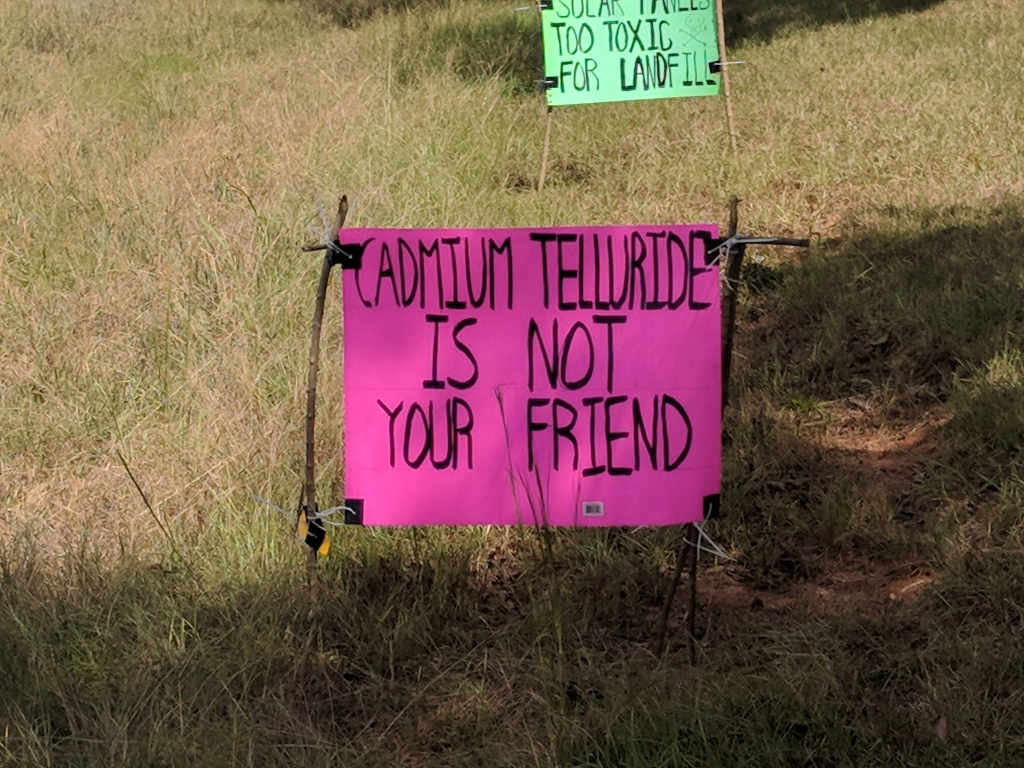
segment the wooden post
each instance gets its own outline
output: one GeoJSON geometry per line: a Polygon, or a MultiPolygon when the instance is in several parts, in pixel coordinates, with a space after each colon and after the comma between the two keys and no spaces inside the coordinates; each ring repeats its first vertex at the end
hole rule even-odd
{"type": "MultiPolygon", "coordinates": [[[[328,245],[323,259],[312,326],[307,385],[307,398],[305,440],[305,501],[302,511],[307,515],[307,527],[309,523],[308,517],[317,515],[315,467],[315,435],[316,395],[318,372],[320,339],[326,294],[332,268],[334,264],[330,245],[338,236],[338,231],[344,224],[348,208],[347,197],[343,196],[340,200],[333,230],[326,233],[328,245]]],[[[317,550],[310,548],[307,561],[307,580],[311,587],[316,584],[317,570],[317,550]]]]}
{"type": "Polygon", "coordinates": [[[686,542],[689,538],[689,530],[694,527],[689,524],[684,527],[684,542],[680,547],[676,555],[676,565],[663,606],[656,635],[654,650],[655,656],[660,656],[664,649],[664,642],[666,637],[668,621],[675,594],[679,584],[688,553],[686,542]]]}
{"type": "Polygon", "coordinates": [[[547,106],[545,135],[542,154],[541,166],[537,190],[538,192],[542,191],[546,179],[551,133],[553,118],[553,107],[547,106]]]}
{"type": "MultiPolygon", "coordinates": [[[[676,556],[676,564],[663,607],[655,639],[654,654],[660,656],[663,651],[669,616],[685,563],[689,562],[689,589],[687,622],[688,628],[688,654],[691,665],[696,662],[695,632],[698,594],[697,589],[699,530],[694,525],[688,524],[683,529],[684,537],[676,556]]],[[[727,398],[729,373],[731,367],[732,339],[735,321],[736,301],[735,281],[738,280],[742,256],[742,246],[740,246],[739,255],[734,264],[731,256],[732,248],[727,248],[725,254],[720,254],[720,259],[724,259],[727,272],[728,308],[722,364],[722,411],[724,415],[727,398]]],[[[738,229],[738,199],[735,195],[730,198],[730,217],[727,240],[735,236],[738,229]]]]}
{"type": "Polygon", "coordinates": [[[687,644],[689,661],[692,667],[696,662],[696,623],[697,601],[698,596],[697,589],[698,560],[699,550],[699,539],[700,533],[695,525],[688,525],[687,544],[690,550],[689,575],[689,594],[687,623],[688,633],[687,644]]]}
{"type": "Polygon", "coordinates": [[[728,127],[733,154],[738,153],[738,148],[733,113],[730,90],[725,38],[723,0],[716,0],[716,7],[718,19],[717,28],[720,61],[721,65],[720,72],[722,80],[723,93],[726,105],[728,127]]]}
{"type": "MultiPolygon", "coordinates": [[[[722,391],[721,395],[723,415],[728,402],[731,374],[731,367],[735,330],[735,323],[738,299],[738,286],[745,249],[743,244],[726,249],[726,253],[721,257],[725,259],[726,279],[726,305],[722,366],[722,391]]],[[[739,200],[735,195],[730,198],[730,222],[727,238],[731,239],[736,236],[738,225],[738,206],[739,200]]]]}

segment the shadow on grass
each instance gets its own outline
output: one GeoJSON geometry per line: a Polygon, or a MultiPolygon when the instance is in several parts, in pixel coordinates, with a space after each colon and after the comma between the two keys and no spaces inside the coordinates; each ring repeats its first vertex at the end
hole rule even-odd
{"type": "Polygon", "coordinates": [[[612,546],[619,556],[597,556],[606,536],[567,536],[556,542],[554,568],[538,570],[535,557],[493,546],[469,559],[443,534],[426,543],[427,560],[410,561],[406,537],[364,543],[326,571],[315,594],[300,586],[302,562],[243,584],[196,581],[184,574],[123,560],[113,568],[92,562],[66,563],[62,581],[48,583],[0,553],[4,588],[0,593],[0,714],[4,765],[217,767],[238,762],[266,766],[525,765],[635,766],[714,765],[920,765],[981,763],[1024,748],[1019,709],[1024,669],[1009,662],[1024,651],[1018,584],[1024,573],[1021,558],[1001,554],[969,560],[941,589],[909,609],[835,615],[767,610],[716,611],[706,625],[700,670],[689,668],[678,650],[663,661],[649,654],[649,635],[639,641],[609,622],[587,620],[583,602],[616,602],[625,615],[643,622],[651,607],[622,561],[661,580],[641,537],[612,546]],[[929,730],[939,716],[948,717],[954,738],[942,743],[929,730]]]}
{"type": "Polygon", "coordinates": [[[870,17],[923,11],[945,0],[858,0],[854,2],[837,2],[833,0],[730,0],[725,7],[725,27],[728,45],[736,45],[747,41],[766,42],[787,31],[804,28],[816,28],[824,25],[858,21],[870,17]]]}
{"type": "Polygon", "coordinates": [[[510,93],[518,95],[538,92],[542,66],[540,41],[535,17],[531,14],[514,14],[505,12],[471,19],[462,18],[438,20],[408,40],[409,55],[403,58],[398,70],[399,81],[405,84],[415,84],[421,76],[424,67],[436,70],[449,69],[460,78],[468,82],[477,82],[497,77],[501,79],[510,93]]]}
{"type": "Polygon", "coordinates": [[[828,245],[804,263],[770,270],[778,285],[748,298],[744,319],[749,323],[752,385],[789,391],[796,397],[827,400],[853,395],[887,395],[905,402],[949,400],[959,380],[990,364],[1024,334],[1024,304],[1021,300],[1024,271],[1020,245],[1024,237],[1024,203],[1008,203],[986,212],[965,207],[921,211],[886,209],[887,220],[879,230],[856,234],[838,244],[828,245]]]}
{"type": "Polygon", "coordinates": [[[1024,262],[1019,245],[1024,237],[1024,203],[1010,202],[993,209],[887,210],[878,228],[825,247],[802,262],[773,268],[752,261],[745,273],[748,288],[741,314],[744,363],[736,409],[728,421],[726,529],[750,556],[751,575],[768,582],[781,571],[808,572],[817,554],[839,545],[863,555],[910,553],[952,564],[971,546],[1002,547],[1019,535],[1024,491],[1024,365],[1019,344],[1024,335],[1024,262]]]}
{"type": "Polygon", "coordinates": [[[365,21],[377,15],[448,7],[451,0],[290,0],[328,18],[336,24],[348,28],[355,28],[365,21]]]}
{"type": "MultiPolygon", "coordinates": [[[[458,532],[435,529],[394,535],[349,531],[323,566],[316,593],[301,586],[301,559],[240,583],[141,563],[126,555],[113,565],[87,556],[65,558],[60,573],[45,575],[37,568],[43,547],[0,541],[0,720],[4,725],[0,765],[219,766],[234,762],[224,755],[245,754],[252,765],[428,765],[528,765],[545,722],[561,710],[565,699],[607,687],[606,670],[590,653],[619,668],[643,646],[622,636],[644,622],[660,577],[628,542],[612,556],[596,557],[567,541],[558,545],[559,574],[541,562],[532,532],[509,535],[483,553],[458,532]],[[592,592],[596,580],[611,599],[605,600],[592,592]],[[566,648],[558,648],[554,637],[565,632],[566,648]]],[[[611,705],[626,692],[612,689],[604,694],[611,705]]]]}

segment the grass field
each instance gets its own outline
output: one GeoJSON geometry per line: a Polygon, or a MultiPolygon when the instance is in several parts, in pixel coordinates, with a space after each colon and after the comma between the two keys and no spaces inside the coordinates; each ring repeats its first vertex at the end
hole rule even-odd
{"type": "MultiPolygon", "coordinates": [[[[536,192],[546,110],[533,88],[541,57],[535,16],[498,0],[165,0],[0,0],[0,766],[934,766],[1024,766],[1024,78],[1024,6],[1015,0],[725,0],[730,57],[750,62],[731,76],[740,152],[731,154],[722,100],[683,100],[570,108],[555,112],[548,183],[536,192]],[[747,251],[732,404],[725,422],[724,518],[708,530],[736,562],[702,562],[697,666],[687,664],[683,600],[672,619],[670,647],[658,658],[650,650],[680,531],[356,530],[338,535],[315,594],[305,587],[304,555],[285,520],[252,500],[253,493],[292,507],[301,489],[306,352],[319,260],[297,249],[319,238],[319,209],[348,194],[351,226],[494,226],[715,221],[725,224],[730,194],[741,197],[741,231],[812,238],[811,252],[747,251]]],[[[341,498],[340,307],[328,301],[318,443],[322,505],[341,498]]]]}

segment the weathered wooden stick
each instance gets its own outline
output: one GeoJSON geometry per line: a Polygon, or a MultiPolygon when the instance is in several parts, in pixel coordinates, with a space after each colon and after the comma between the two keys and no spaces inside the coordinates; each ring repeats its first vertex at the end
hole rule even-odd
{"type": "Polygon", "coordinates": [[[698,591],[697,587],[699,540],[700,533],[695,525],[688,526],[686,543],[690,549],[689,572],[689,592],[687,624],[688,628],[688,637],[687,641],[689,661],[692,667],[696,662],[696,620],[698,591]]]}
{"type": "Polygon", "coordinates": [[[732,106],[728,71],[729,67],[725,65],[727,59],[724,24],[723,0],[716,0],[716,7],[718,20],[717,27],[719,50],[719,58],[723,65],[719,70],[722,81],[723,90],[726,106],[728,126],[732,150],[735,155],[738,151],[738,147],[732,106]]]}
{"type": "Polygon", "coordinates": [[[654,650],[655,656],[660,656],[664,649],[664,644],[667,632],[667,626],[675,594],[679,584],[688,553],[685,542],[688,537],[688,529],[693,526],[687,524],[684,528],[684,543],[679,549],[676,555],[676,565],[663,606],[656,635],[654,650]]]}
{"type": "Polygon", "coordinates": [[[547,112],[545,134],[542,156],[541,166],[537,190],[538,192],[542,191],[546,178],[550,144],[550,140],[553,118],[553,108],[548,105],[547,112]]]}
{"type": "MultiPolygon", "coordinates": [[[[311,516],[317,514],[315,466],[315,435],[316,395],[319,361],[319,353],[322,324],[327,289],[333,264],[332,253],[328,250],[324,257],[318,287],[312,327],[307,386],[305,445],[305,501],[304,510],[307,516],[307,527],[311,516]]],[[[333,229],[325,234],[329,243],[338,237],[338,232],[344,223],[348,210],[347,197],[343,196],[339,202],[339,206],[333,229]]],[[[315,585],[317,569],[317,551],[311,547],[307,562],[307,579],[311,587],[315,585]]]]}
{"type": "MultiPolygon", "coordinates": [[[[726,263],[726,318],[725,322],[722,367],[722,405],[723,415],[728,402],[735,329],[735,322],[738,299],[738,282],[740,275],[746,246],[741,244],[727,250],[724,256],[726,263]]],[[[734,237],[738,227],[738,197],[732,196],[730,200],[730,220],[728,238],[734,237]]]]}
{"type": "MultiPolygon", "coordinates": [[[[689,549],[689,582],[688,628],[689,632],[688,649],[691,664],[695,663],[695,619],[697,603],[697,562],[699,533],[692,524],[684,526],[684,537],[676,556],[676,566],[669,586],[658,627],[654,649],[655,654],[660,656],[663,651],[669,615],[680,580],[689,549]]],[[[732,332],[727,331],[727,345],[723,352],[722,366],[723,386],[722,409],[724,414],[732,349],[731,340],[732,332]]],[[[735,195],[730,198],[730,217],[727,239],[734,237],[738,229],[738,207],[739,199],[735,195]]],[[[732,328],[734,324],[735,302],[735,290],[731,292],[730,301],[733,317],[727,324],[727,328],[732,328]]],[[[731,275],[732,269],[732,262],[728,249],[723,258],[731,275]]],[[[739,263],[736,267],[736,277],[738,278],[739,263]]]]}

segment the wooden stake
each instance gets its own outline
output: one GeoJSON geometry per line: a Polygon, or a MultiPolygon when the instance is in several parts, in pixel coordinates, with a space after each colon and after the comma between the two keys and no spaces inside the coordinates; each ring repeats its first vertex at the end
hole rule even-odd
{"type": "MultiPolygon", "coordinates": [[[[312,326],[307,385],[307,398],[305,444],[305,502],[304,507],[307,517],[307,525],[309,516],[317,514],[315,467],[315,435],[316,395],[318,372],[320,339],[326,294],[333,262],[332,254],[329,249],[324,257],[317,292],[316,302],[312,326]]],[[[338,230],[343,226],[347,213],[347,197],[343,196],[340,200],[333,230],[326,233],[329,243],[338,237],[338,230]]],[[[317,551],[310,548],[307,561],[307,580],[311,587],[316,584],[317,564],[317,551]]]]}
{"type": "MultiPolygon", "coordinates": [[[[688,654],[691,665],[695,664],[696,658],[695,634],[696,628],[698,556],[699,533],[694,525],[690,524],[684,526],[684,538],[676,555],[676,564],[663,607],[655,639],[654,654],[660,656],[663,651],[669,616],[685,563],[689,562],[688,636],[688,654]]],[[[728,273],[728,318],[726,325],[722,364],[722,409],[723,415],[727,400],[729,373],[731,366],[732,342],[735,319],[737,291],[733,287],[739,276],[743,246],[740,246],[739,254],[735,261],[730,256],[731,248],[724,256],[728,273]]],[[[738,229],[738,199],[735,195],[730,198],[730,218],[727,239],[734,237],[738,229]]]]}
{"type": "Polygon", "coordinates": [[[727,237],[731,238],[737,235],[738,229],[738,208],[739,198],[735,195],[730,196],[730,219],[727,237]]]}
{"type": "Polygon", "coordinates": [[[697,583],[699,546],[699,538],[700,534],[695,525],[688,525],[686,545],[690,548],[689,573],[689,593],[687,625],[688,625],[687,640],[689,661],[692,667],[696,662],[696,624],[697,602],[697,583]]]}
{"type": "Polygon", "coordinates": [[[542,191],[546,177],[550,144],[550,140],[553,117],[553,108],[548,105],[547,112],[545,134],[542,156],[541,166],[537,190],[538,192],[542,191]]]}
{"type": "MultiPolygon", "coordinates": [[[[723,414],[728,403],[736,317],[738,298],[738,282],[740,277],[743,258],[745,253],[745,246],[741,244],[729,248],[724,255],[726,272],[726,305],[722,366],[722,388],[721,397],[723,414]]],[[[730,200],[730,222],[727,238],[730,239],[736,235],[738,226],[738,197],[732,196],[730,200]]]]}
{"type": "Polygon", "coordinates": [[[728,127],[732,150],[735,155],[738,151],[738,147],[731,98],[727,60],[724,24],[723,0],[716,0],[716,5],[718,20],[717,29],[719,49],[719,54],[721,65],[720,72],[722,80],[723,92],[726,104],[728,127]]]}
{"type": "Polygon", "coordinates": [[[668,621],[675,594],[679,584],[688,553],[685,541],[689,538],[689,530],[693,525],[685,525],[684,530],[684,543],[680,547],[676,555],[676,565],[663,606],[655,639],[654,652],[656,656],[660,656],[664,649],[664,642],[666,637],[668,621]]]}

